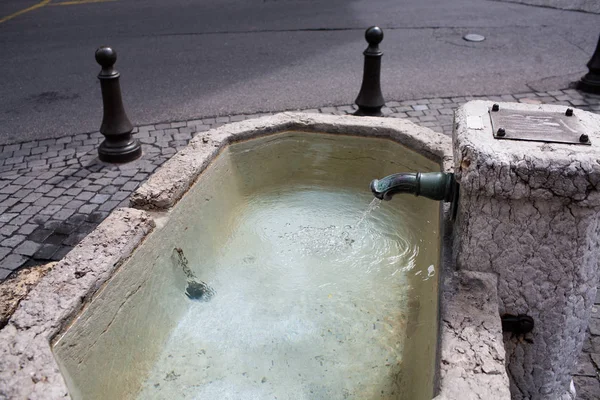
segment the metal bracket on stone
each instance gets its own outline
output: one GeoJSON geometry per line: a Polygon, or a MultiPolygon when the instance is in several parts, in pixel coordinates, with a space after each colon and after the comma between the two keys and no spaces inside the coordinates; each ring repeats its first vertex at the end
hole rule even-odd
{"type": "Polygon", "coordinates": [[[584,133],[584,129],[580,124],[578,119],[574,117],[573,109],[567,107],[564,113],[554,112],[528,111],[501,109],[498,104],[494,104],[489,110],[493,133],[495,139],[510,140],[535,141],[553,143],[562,143],[582,145],[591,145],[588,135],[584,133]]]}

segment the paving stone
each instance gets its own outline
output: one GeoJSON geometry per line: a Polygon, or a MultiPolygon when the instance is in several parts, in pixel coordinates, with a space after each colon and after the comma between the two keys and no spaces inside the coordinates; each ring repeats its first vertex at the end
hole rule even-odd
{"type": "Polygon", "coordinates": [[[130,192],[120,191],[116,193],[111,197],[111,200],[117,201],[121,201],[129,197],[131,193],[130,192]]]}
{"type": "Polygon", "coordinates": [[[592,318],[589,322],[589,330],[592,335],[596,336],[600,336],[600,319],[592,318]]]}
{"type": "Polygon", "coordinates": [[[63,241],[67,239],[68,235],[69,234],[65,234],[59,233],[54,232],[44,240],[44,244],[62,245],[63,241]]]}
{"type": "Polygon", "coordinates": [[[47,244],[43,244],[34,255],[33,257],[34,259],[43,260],[51,260],[53,255],[58,251],[60,247],[59,245],[47,244]]]}
{"type": "MultiPolygon", "coordinates": [[[[139,172],[136,168],[135,170],[125,170],[121,172],[121,175],[124,177],[132,177],[136,175],[139,172]]],[[[167,149],[172,151],[174,155],[174,149],[167,148],[167,149]]]]}
{"type": "Polygon", "coordinates": [[[41,246],[41,244],[33,242],[34,241],[23,241],[19,246],[15,248],[14,253],[26,256],[33,256],[36,252],[41,246]]]}
{"type": "Polygon", "coordinates": [[[594,354],[590,354],[590,356],[594,365],[594,366],[599,374],[600,372],[600,354],[598,353],[594,354]]]}
{"type": "Polygon", "coordinates": [[[54,199],[56,198],[43,196],[44,197],[41,197],[33,203],[33,205],[38,206],[43,208],[43,207],[47,206],[54,201],[56,200],[54,199]]]}
{"type": "Polygon", "coordinates": [[[83,191],[85,192],[82,192],[75,197],[75,200],[79,200],[86,201],[92,199],[95,195],[95,193],[91,192],[83,191]]]}
{"type": "Polygon", "coordinates": [[[44,184],[40,185],[42,186],[37,187],[34,191],[35,192],[42,193],[44,194],[49,192],[54,189],[52,185],[44,184]]]}
{"type": "Polygon", "coordinates": [[[38,225],[34,224],[25,224],[20,227],[17,233],[25,235],[29,235],[30,234],[37,229],[38,225]]]}
{"type": "Polygon", "coordinates": [[[43,193],[36,193],[34,192],[29,194],[20,201],[23,203],[32,203],[43,197],[43,193]]]}
{"type": "Polygon", "coordinates": [[[90,203],[97,204],[101,204],[108,200],[110,197],[110,195],[104,194],[96,194],[90,201],[90,203]]]}
{"type": "Polygon", "coordinates": [[[72,188],[65,191],[64,195],[74,197],[80,194],[83,190],[82,188],[72,188]]]}
{"type": "Polygon", "coordinates": [[[73,225],[76,227],[80,225],[87,220],[88,215],[78,213],[71,216],[66,220],[66,223],[73,225]]]}
{"type": "Polygon", "coordinates": [[[21,226],[25,224],[31,217],[32,216],[26,215],[20,215],[18,216],[12,220],[10,222],[11,225],[21,226]]]}
{"type": "MultiPolygon", "coordinates": [[[[10,212],[13,213],[17,213],[22,214],[25,209],[29,206],[29,204],[23,203],[18,203],[14,205],[14,206],[10,208],[10,212]]],[[[0,211],[0,213],[3,213],[5,211],[0,211]]]]}
{"type": "Polygon", "coordinates": [[[7,247],[0,247],[0,260],[7,256],[12,250],[11,248],[7,247]]]}
{"type": "Polygon", "coordinates": [[[100,211],[95,211],[88,216],[87,221],[87,222],[94,223],[99,223],[101,222],[107,217],[109,213],[100,211]]]}
{"type": "Polygon", "coordinates": [[[588,377],[582,376],[575,376],[574,379],[577,395],[577,400],[598,400],[598,393],[600,393],[600,383],[597,378],[588,377]]]}
{"type": "Polygon", "coordinates": [[[33,217],[33,222],[38,224],[40,225],[44,224],[47,220],[49,220],[51,216],[50,214],[38,214],[33,217]]]}
{"type": "Polygon", "coordinates": [[[13,156],[29,156],[31,152],[31,149],[27,148],[23,149],[22,149],[13,152],[13,156]]]}
{"type": "Polygon", "coordinates": [[[23,186],[28,184],[35,179],[33,178],[35,177],[21,176],[13,182],[13,184],[23,186]]]}
{"type": "Polygon", "coordinates": [[[85,221],[87,222],[82,223],[77,229],[78,232],[86,233],[90,233],[91,232],[97,227],[98,223],[85,221]]]}
{"type": "Polygon", "coordinates": [[[99,190],[98,191],[99,194],[107,194],[111,195],[115,193],[119,190],[118,187],[112,186],[113,185],[109,185],[104,187],[99,190]]]}
{"type": "Polygon", "coordinates": [[[84,214],[89,214],[93,212],[94,210],[98,208],[98,205],[96,204],[87,204],[85,205],[84,205],[78,209],[78,212],[84,214]]]}
{"type": "Polygon", "coordinates": [[[44,208],[41,206],[30,205],[22,211],[21,210],[21,214],[28,215],[33,215],[38,213],[44,208]]]}
{"type": "Polygon", "coordinates": [[[70,208],[64,208],[53,215],[53,219],[60,220],[65,220],[67,219],[74,214],[76,210],[84,204],[85,203],[77,201],[73,201],[65,205],[65,207],[69,207],[71,205],[74,207],[70,208]]]}
{"type": "Polygon", "coordinates": [[[2,213],[4,214],[0,215],[0,223],[6,223],[17,217],[18,214],[14,213],[2,213]]]}
{"type": "Polygon", "coordinates": [[[25,236],[23,235],[14,235],[13,233],[13,235],[4,240],[0,243],[0,245],[7,247],[13,248],[23,241],[24,239],[25,241],[25,236]]]}
{"type": "Polygon", "coordinates": [[[147,179],[148,178],[148,174],[143,173],[139,173],[137,174],[131,178],[134,181],[143,181],[147,179]]]}
{"type": "MultiPolygon", "coordinates": [[[[203,124],[201,125],[196,125],[195,128],[196,133],[203,132],[207,131],[211,129],[211,127],[212,126],[203,124]]],[[[317,111],[318,113],[318,110],[317,111]]]]}
{"type": "Polygon", "coordinates": [[[103,178],[95,180],[94,183],[94,185],[104,186],[107,185],[111,184],[111,183],[113,179],[104,177],[103,178]]]}
{"type": "Polygon", "coordinates": [[[574,106],[578,106],[587,105],[587,102],[585,100],[577,99],[572,99],[568,102],[574,106]]]}
{"type": "Polygon", "coordinates": [[[47,184],[55,185],[59,183],[65,179],[61,176],[53,176],[55,177],[48,178],[46,181],[47,184]]]}
{"type": "Polygon", "coordinates": [[[11,271],[15,271],[20,267],[26,262],[27,262],[28,258],[17,254],[10,254],[0,261],[0,270],[3,269],[11,271]]]}
{"type": "Polygon", "coordinates": [[[86,189],[87,187],[93,183],[90,179],[82,179],[74,185],[75,187],[80,188],[86,189]]]}
{"type": "Polygon", "coordinates": [[[61,188],[66,188],[66,189],[70,188],[77,183],[77,181],[72,179],[67,179],[58,183],[57,186],[61,188]]]}
{"type": "Polygon", "coordinates": [[[51,260],[55,261],[59,261],[70,252],[73,248],[72,246],[60,246],[58,250],[51,258],[51,260]]]}
{"type": "Polygon", "coordinates": [[[49,191],[50,192],[45,193],[45,196],[52,197],[54,198],[57,197],[61,195],[65,192],[65,189],[59,188],[55,188],[49,191]]]}
{"type": "Polygon", "coordinates": [[[4,280],[4,279],[8,278],[8,277],[12,272],[12,271],[7,269],[1,268],[0,269],[0,281],[4,280]]]}
{"type": "Polygon", "coordinates": [[[101,186],[95,185],[88,185],[85,189],[88,191],[97,192],[101,190],[102,188],[101,186]]]}
{"type": "Polygon", "coordinates": [[[574,374],[576,375],[593,377],[597,377],[596,369],[592,362],[592,360],[589,354],[585,354],[581,353],[576,366],[574,374]]]}
{"type": "Polygon", "coordinates": [[[68,203],[72,200],[72,197],[63,195],[57,198],[52,201],[51,205],[58,205],[63,206],[68,203]]]}
{"type": "Polygon", "coordinates": [[[21,187],[23,186],[17,185],[12,184],[7,186],[6,186],[1,189],[0,190],[0,194],[7,194],[11,195],[16,193],[23,188],[21,187]]]}
{"type": "Polygon", "coordinates": [[[113,179],[112,184],[115,185],[119,186],[124,184],[128,182],[130,180],[127,178],[123,177],[120,177],[113,179]]]}
{"type": "Polygon", "coordinates": [[[56,140],[56,143],[59,144],[64,144],[71,143],[73,139],[71,138],[73,137],[66,136],[68,137],[63,137],[56,140]]]}
{"type": "Polygon", "coordinates": [[[79,232],[73,232],[65,239],[63,243],[68,246],[75,246],[82,240],[87,236],[87,233],[79,232]]]}
{"type": "Polygon", "coordinates": [[[107,201],[99,206],[98,211],[111,211],[118,206],[119,202],[120,201],[107,201]]]}
{"type": "Polygon", "coordinates": [[[40,210],[40,214],[47,215],[54,215],[60,211],[61,211],[62,208],[61,205],[50,205],[46,207],[41,211],[40,210]]]}
{"type": "Polygon", "coordinates": [[[124,185],[123,184],[122,190],[125,191],[133,191],[139,186],[139,182],[129,182],[124,185]]]}
{"type": "Polygon", "coordinates": [[[14,198],[21,199],[27,196],[34,191],[32,190],[34,189],[22,189],[11,195],[14,198]]]}

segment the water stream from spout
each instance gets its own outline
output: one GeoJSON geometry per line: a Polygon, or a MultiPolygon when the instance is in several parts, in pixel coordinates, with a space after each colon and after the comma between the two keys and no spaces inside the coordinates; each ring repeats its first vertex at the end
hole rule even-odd
{"type": "Polygon", "coordinates": [[[359,219],[357,223],[356,224],[356,228],[359,228],[360,226],[367,217],[375,210],[379,207],[382,201],[382,200],[375,198],[370,202],[370,203],[367,208],[359,219]]]}

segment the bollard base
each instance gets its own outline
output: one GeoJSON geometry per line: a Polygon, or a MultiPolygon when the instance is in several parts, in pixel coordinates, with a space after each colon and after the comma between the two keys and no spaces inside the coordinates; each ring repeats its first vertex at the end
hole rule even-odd
{"type": "Polygon", "coordinates": [[[119,143],[117,144],[108,142],[105,139],[100,145],[98,149],[98,156],[101,161],[109,163],[125,163],[136,160],[142,155],[142,151],[140,143],[136,140],[132,140],[124,144],[119,143]]]}
{"type": "Polygon", "coordinates": [[[592,74],[591,72],[586,75],[579,81],[577,85],[577,89],[584,92],[595,94],[600,94],[600,75],[596,74],[592,74]]]}
{"type": "Polygon", "coordinates": [[[359,105],[359,109],[352,115],[357,116],[367,116],[380,117],[384,115],[381,111],[381,107],[376,107],[372,108],[368,107],[360,107],[359,105]]]}

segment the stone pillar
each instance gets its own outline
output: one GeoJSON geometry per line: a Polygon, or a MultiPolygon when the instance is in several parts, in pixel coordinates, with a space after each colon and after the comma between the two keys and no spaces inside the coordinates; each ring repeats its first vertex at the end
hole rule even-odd
{"type": "Polygon", "coordinates": [[[455,250],[456,264],[459,269],[495,273],[498,277],[499,316],[525,314],[533,318],[535,325],[530,333],[523,335],[504,334],[507,365],[513,399],[572,399],[571,375],[582,346],[598,283],[598,272],[600,225],[600,116],[579,110],[566,111],[568,107],[509,103],[499,103],[495,108],[492,102],[472,101],[460,108],[455,116],[454,145],[455,173],[460,186],[459,210],[457,216],[455,250]],[[509,140],[520,134],[531,138],[538,133],[559,140],[571,140],[575,144],[509,140]],[[492,119],[493,109],[500,109],[506,118],[502,121],[492,119]]]}

